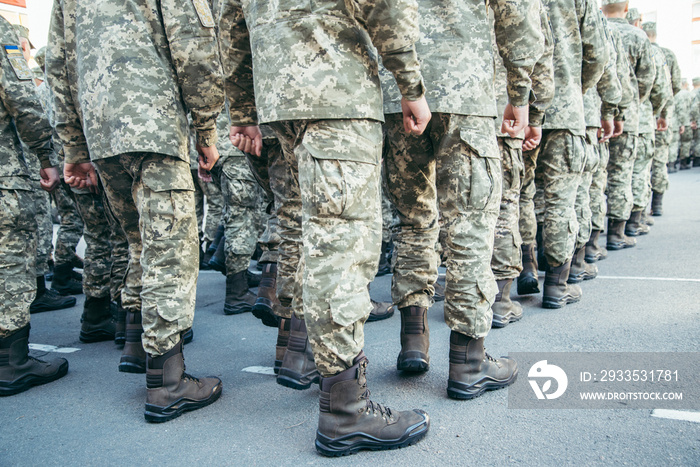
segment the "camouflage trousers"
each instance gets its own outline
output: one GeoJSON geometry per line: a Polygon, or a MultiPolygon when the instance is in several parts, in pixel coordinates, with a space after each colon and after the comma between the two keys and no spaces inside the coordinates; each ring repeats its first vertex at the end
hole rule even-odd
{"type": "Polygon", "coordinates": [[[30,320],[29,307],[36,296],[36,283],[35,265],[37,238],[37,223],[35,199],[31,191],[0,189],[0,242],[0,298],[0,338],[5,338],[29,324],[30,320]]]}
{"type": "Polygon", "coordinates": [[[670,143],[669,151],[668,164],[674,164],[678,160],[678,156],[680,149],[680,140],[681,136],[678,128],[673,128],[669,127],[669,131],[671,136],[670,143]]]}
{"type": "Polygon", "coordinates": [[[598,137],[597,139],[598,128],[587,128],[586,132],[585,143],[586,159],[579,186],[577,191],[575,208],[577,220],[579,227],[575,245],[575,249],[582,247],[587,243],[590,237],[592,228],[591,190],[593,174],[599,168],[600,162],[600,155],[598,149],[598,137]]]}
{"type": "Polygon", "coordinates": [[[55,264],[64,264],[71,263],[75,256],[77,246],[83,234],[83,230],[84,226],[70,191],[70,187],[63,180],[60,186],[51,193],[56,204],[60,218],[60,224],[57,234],[54,251],[54,258],[55,264]]]}
{"type": "Polygon", "coordinates": [[[641,211],[647,206],[651,198],[651,167],[654,154],[654,133],[639,134],[638,148],[633,167],[632,180],[633,203],[632,212],[641,211]]]}
{"type": "Polygon", "coordinates": [[[36,249],[35,274],[37,277],[45,275],[49,272],[48,261],[51,257],[53,248],[53,223],[51,217],[51,205],[49,193],[42,189],[39,181],[31,180],[33,191],[29,192],[29,196],[34,200],[34,208],[37,224],[37,238],[36,249]]]}
{"type": "Polygon", "coordinates": [[[663,132],[657,131],[655,135],[655,144],[654,153],[651,170],[651,190],[658,193],[664,193],[668,188],[669,181],[667,167],[670,149],[671,132],[668,130],[663,132]]]}
{"type": "Polygon", "coordinates": [[[691,155],[694,157],[700,157],[700,129],[695,129],[697,130],[692,130],[693,136],[690,152],[689,151],[689,156],[691,155]]]}
{"type": "Polygon", "coordinates": [[[683,135],[680,135],[679,142],[679,148],[677,153],[677,157],[672,161],[674,162],[677,160],[686,160],[690,157],[693,141],[692,137],[693,133],[689,128],[686,128],[683,135]]]}
{"type": "Polygon", "coordinates": [[[198,170],[193,169],[192,173],[195,189],[195,209],[197,218],[198,232],[198,236],[201,240],[210,242],[214,240],[218,228],[223,221],[224,200],[219,183],[205,182],[198,177],[198,170]]]}
{"type": "MultiPolygon", "coordinates": [[[[382,131],[380,122],[369,120],[319,120],[277,122],[269,124],[280,142],[285,158],[295,157],[298,163],[298,176],[301,199],[303,253],[299,266],[302,276],[302,292],[303,312],[317,367],[322,376],[331,376],[349,368],[364,345],[364,324],[371,310],[368,285],[376,274],[380,250],[381,220],[380,195],[380,161],[382,149],[382,131]]],[[[278,209],[278,218],[282,228],[283,220],[278,209]]]]}
{"type": "Polygon", "coordinates": [[[517,278],[522,270],[522,257],[521,246],[522,242],[519,229],[520,209],[519,203],[524,173],[524,168],[522,150],[522,140],[504,137],[498,137],[498,143],[501,155],[502,173],[502,194],[499,213],[495,229],[494,251],[491,260],[491,267],[496,280],[511,279],[517,278]]]}
{"type": "MultiPolygon", "coordinates": [[[[393,238],[393,232],[399,222],[398,215],[390,199],[387,188],[385,183],[382,183],[382,188],[381,192],[382,196],[381,200],[382,220],[382,242],[387,243],[391,242],[393,238]]],[[[383,180],[387,179],[383,175],[383,180]]]]}
{"type": "Polygon", "coordinates": [[[491,329],[492,313],[491,308],[498,290],[491,267],[495,230],[502,190],[501,163],[493,118],[434,113],[426,131],[421,137],[404,133],[401,114],[388,115],[386,121],[388,150],[384,162],[389,193],[399,215],[399,224],[395,240],[394,271],[392,282],[392,299],[397,306],[430,306],[434,292],[432,285],[437,278],[437,260],[435,248],[439,233],[438,210],[442,216],[446,255],[445,320],[451,330],[476,338],[484,337],[491,329]]]}
{"type": "Polygon", "coordinates": [[[592,174],[590,193],[591,225],[591,229],[601,231],[605,230],[605,219],[607,211],[606,191],[608,175],[607,169],[609,158],[609,147],[607,142],[603,143],[596,142],[591,149],[596,152],[600,161],[592,174]]]}
{"type": "Polygon", "coordinates": [[[538,162],[538,170],[542,175],[540,188],[543,194],[543,244],[545,257],[552,267],[557,267],[572,259],[579,228],[576,211],[576,201],[578,190],[586,163],[587,156],[584,137],[575,135],[567,130],[545,130],[543,134],[538,162]]]}
{"type": "Polygon", "coordinates": [[[637,136],[624,131],[620,136],[613,138],[609,141],[609,159],[607,169],[608,174],[607,185],[607,214],[610,219],[617,220],[628,220],[631,213],[633,201],[632,190],[632,174],[637,148],[637,136]]]}
{"type": "Polygon", "coordinates": [[[531,244],[536,241],[537,223],[534,200],[536,193],[535,173],[537,166],[537,161],[541,146],[539,146],[533,150],[523,152],[523,162],[524,170],[519,201],[519,231],[521,238],[523,244],[531,244]]]}
{"type": "Polygon", "coordinates": [[[194,201],[194,186],[189,166],[186,162],[172,157],[153,153],[131,153],[94,161],[104,185],[104,189],[112,211],[124,230],[129,246],[129,262],[122,297],[122,306],[126,309],[141,311],[144,330],[142,341],[145,351],[154,356],[163,355],[180,340],[180,334],[192,326],[198,270],[197,228],[194,201]]]}
{"type": "Polygon", "coordinates": [[[105,213],[110,225],[110,243],[112,247],[110,262],[111,263],[110,280],[110,294],[112,301],[121,303],[122,290],[125,286],[126,276],[128,271],[129,255],[129,247],[127,238],[121,226],[114,216],[105,195],[103,201],[105,208],[105,213]]]}

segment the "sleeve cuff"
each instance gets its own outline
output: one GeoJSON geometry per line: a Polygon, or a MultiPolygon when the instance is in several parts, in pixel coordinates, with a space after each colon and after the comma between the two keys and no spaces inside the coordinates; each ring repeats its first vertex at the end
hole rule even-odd
{"type": "Polygon", "coordinates": [[[530,86],[508,86],[508,92],[509,102],[516,107],[521,107],[525,106],[529,104],[530,94],[530,86]]]}
{"type": "Polygon", "coordinates": [[[89,162],[91,161],[87,147],[87,145],[81,145],[79,146],[64,146],[65,163],[72,164],[77,164],[89,162]]]}
{"type": "Polygon", "coordinates": [[[530,106],[529,111],[529,126],[537,127],[541,127],[544,123],[545,118],[545,114],[532,106],[530,106]]]}
{"type": "Polygon", "coordinates": [[[209,130],[197,130],[197,144],[202,147],[207,147],[214,146],[217,141],[217,132],[216,128],[209,130]]]}

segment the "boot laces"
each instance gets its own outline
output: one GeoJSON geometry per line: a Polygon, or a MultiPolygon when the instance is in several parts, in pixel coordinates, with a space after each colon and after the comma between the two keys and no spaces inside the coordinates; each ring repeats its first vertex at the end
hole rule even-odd
{"type": "Polygon", "coordinates": [[[374,402],[370,400],[370,391],[367,387],[366,380],[366,361],[361,367],[362,375],[362,379],[364,379],[364,384],[362,386],[365,390],[360,399],[364,399],[366,403],[364,410],[365,413],[374,415],[378,414],[386,420],[390,420],[394,417],[391,409],[379,403],[374,402]]]}
{"type": "Polygon", "coordinates": [[[501,365],[501,361],[496,358],[493,357],[489,354],[485,352],[485,356],[484,361],[488,360],[500,366],[501,365]]]}
{"type": "Polygon", "coordinates": [[[184,354],[183,356],[183,372],[181,378],[181,380],[186,381],[191,381],[195,383],[196,384],[201,386],[201,383],[199,379],[191,375],[186,372],[186,367],[184,363],[184,354]]]}

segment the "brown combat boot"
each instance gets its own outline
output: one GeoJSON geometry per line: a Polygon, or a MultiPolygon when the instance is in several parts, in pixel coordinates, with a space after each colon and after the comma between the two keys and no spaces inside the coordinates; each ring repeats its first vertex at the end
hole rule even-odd
{"type": "Polygon", "coordinates": [[[523,315],[523,309],[520,303],[511,301],[510,292],[513,279],[504,279],[502,280],[497,280],[498,291],[492,309],[493,316],[492,321],[492,327],[499,328],[504,327],[510,323],[515,322],[521,319],[523,315]]]}
{"type": "Polygon", "coordinates": [[[577,302],[581,299],[582,292],[579,286],[574,284],[568,284],[567,282],[569,275],[571,262],[568,261],[558,267],[554,267],[548,266],[545,277],[542,304],[543,308],[553,309],[557,309],[569,304],[577,302]]]}
{"type": "Polygon", "coordinates": [[[606,246],[607,250],[611,250],[613,251],[636,246],[636,239],[628,237],[624,233],[626,221],[608,218],[608,226],[606,246]]]}
{"type": "Polygon", "coordinates": [[[331,377],[323,377],[320,384],[319,419],[315,445],[318,452],[326,456],[336,457],[352,454],[362,449],[377,450],[395,449],[409,446],[421,440],[428,432],[430,421],[428,414],[419,409],[398,412],[370,400],[370,393],[367,388],[366,371],[368,361],[362,351],[354,360],[353,366],[331,377]]]}
{"type": "Polygon", "coordinates": [[[262,263],[262,276],[260,282],[256,299],[251,311],[255,317],[261,320],[264,325],[270,327],[278,327],[278,317],[273,313],[274,307],[279,305],[279,301],[276,294],[277,263],[273,262],[262,263]]]}
{"type": "Polygon", "coordinates": [[[663,216],[663,193],[653,191],[651,205],[651,216],[663,216]]]}
{"type": "Polygon", "coordinates": [[[522,260],[522,271],[517,280],[517,291],[518,295],[536,294],[540,292],[538,281],[538,267],[536,257],[536,243],[521,244],[522,260]]]}
{"type": "Polygon", "coordinates": [[[593,263],[597,261],[603,260],[607,258],[607,250],[598,244],[600,235],[603,232],[600,230],[594,230],[591,232],[591,236],[585,247],[584,260],[589,263],[593,263]]]}
{"type": "Polygon", "coordinates": [[[299,319],[294,315],[291,317],[289,338],[286,350],[280,367],[278,372],[277,383],[293,389],[302,390],[309,388],[313,384],[318,383],[320,376],[315,365],[313,353],[308,338],[306,325],[304,320],[299,319]]]}
{"type": "Polygon", "coordinates": [[[401,319],[401,329],[400,334],[401,350],[397,358],[397,370],[411,372],[424,372],[429,370],[429,330],[427,316],[427,308],[414,306],[399,308],[401,319]]]}
{"type": "Polygon", "coordinates": [[[80,341],[84,343],[93,343],[115,339],[116,324],[112,314],[111,301],[109,296],[103,297],[96,297],[86,296],[84,304],[84,310],[81,319],[81,330],[79,336],[80,341]]]}
{"type": "Polygon", "coordinates": [[[247,269],[230,275],[226,275],[226,294],[224,308],[224,314],[228,315],[239,314],[251,311],[257,299],[256,295],[250,292],[246,275],[247,269]]]}
{"type": "Polygon", "coordinates": [[[162,356],[155,357],[147,356],[147,370],[146,374],[147,388],[147,396],[144,414],[146,421],[158,423],[168,421],[177,417],[187,411],[195,410],[206,406],[214,402],[220,397],[222,390],[221,380],[215,377],[211,377],[199,379],[186,374],[182,349],[182,341],[179,341],[172,349],[162,356]]]}
{"type": "Polygon", "coordinates": [[[585,255],[586,247],[583,246],[575,250],[572,260],[568,278],[567,281],[568,284],[576,284],[586,280],[594,279],[597,275],[598,272],[596,264],[585,262],[585,255]]]}
{"type": "MultiPolygon", "coordinates": [[[[394,307],[392,303],[386,302],[379,302],[374,300],[370,298],[372,309],[367,319],[367,322],[373,322],[382,320],[387,319],[393,316],[394,312],[394,307]]],[[[370,289],[370,285],[368,283],[367,288],[369,293],[370,289]]]]}
{"type": "Polygon", "coordinates": [[[137,373],[146,373],[146,366],[147,354],[143,348],[142,341],[143,328],[141,312],[128,310],[126,320],[126,341],[123,349],[118,368],[120,372],[137,373]]]}
{"type": "Polygon", "coordinates": [[[450,339],[449,366],[449,375],[447,393],[450,398],[464,400],[471,399],[479,396],[488,390],[500,389],[508,386],[516,380],[518,373],[517,363],[512,359],[505,357],[495,359],[485,352],[484,343],[484,337],[475,339],[451,330],[450,339]]]}
{"type": "Polygon", "coordinates": [[[67,361],[62,358],[57,358],[46,361],[40,360],[29,356],[28,340],[30,325],[27,325],[5,338],[0,338],[0,396],[10,396],[27,390],[34,386],[45,384],[65,376],[69,366],[67,361]]]}
{"type": "Polygon", "coordinates": [[[648,234],[650,230],[649,226],[642,222],[642,210],[632,212],[629,219],[626,223],[624,231],[625,235],[633,237],[648,234]]]}
{"type": "Polygon", "coordinates": [[[276,344],[276,349],[274,367],[274,373],[277,375],[281,366],[289,341],[291,319],[289,319],[280,317],[279,320],[277,341],[276,344]]]}

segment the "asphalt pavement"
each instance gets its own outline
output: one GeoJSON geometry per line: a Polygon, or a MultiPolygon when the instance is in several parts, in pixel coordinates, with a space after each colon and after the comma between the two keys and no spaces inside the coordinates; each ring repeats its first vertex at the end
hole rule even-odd
{"type": "MultiPolygon", "coordinates": [[[[199,463],[217,465],[528,465],[700,465],[700,423],[653,417],[651,409],[554,410],[523,410],[508,408],[508,390],[493,391],[471,401],[457,401],[447,398],[449,331],[443,321],[443,303],[437,303],[429,310],[431,369],[420,377],[397,374],[394,363],[399,350],[400,316],[366,325],[366,353],[369,357],[368,380],[373,399],[396,409],[422,408],[431,415],[431,428],[426,438],[414,446],[394,451],[363,452],[345,458],[328,459],[317,454],[313,444],[318,413],[318,387],[300,392],[277,385],[268,373],[274,358],[276,330],[265,327],[250,314],[226,316],[222,313],[226,278],[217,272],[203,272],[199,278],[193,342],[185,347],[187,371],[197,376],[216,375],[224,381],[223,395],[217,403],[164,424],[149,424],[144,421],[145,376],[117,372],[120,352],[112,342],[84,344],[78,340],[83,296],[74,308],[33,315],[30,343],[54,346],[51,356],[66,356],[71,370],[64,379],[0,400],[0,465],[182,465],[199,463]]],[[[608,259],[598,263],[600,278],[583,283],[583,301],[560,310],[542,310],[540,296],[519,297],[525,309],[522,321],[492,331],[486,339],[487,351],[496,356],[517,352],[700,352],[700,168],[671,174],[671,188],[665,196],[664,211],[649,235],[638,238],[637,248],[610,253],[608,259]]],[[[391,276],[382,276],[370,285],[374,299],[389,301],[391,276]]],[[[700,406],[686,412],[697,418],[700,406]]],[[[39,357],[47,352],[32,350],[39,357]]]]}

